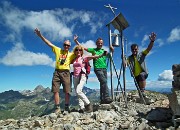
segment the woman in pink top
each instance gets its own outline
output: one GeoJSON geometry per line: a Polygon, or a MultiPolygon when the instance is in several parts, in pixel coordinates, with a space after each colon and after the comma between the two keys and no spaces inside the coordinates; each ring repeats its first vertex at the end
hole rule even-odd
{"type": "Polygon", "coordinates": [[[76,57],[73,62],[72,64],[73,64],[74,71],[73,78],[73,82],[76,93],[78,97],[79,102],[80,110],[79,112],[83,113],[84,111],[88,112],[92,112],[93,110],[92,106],[89,100],[85,94],[84,94],[82,90],[86,82],[86,69],[84,68],[85,64],[84,62],[85,60],[89,61],[89,60],[101,57],[102,56],[90,56],[82,57],[83,55],[83,47],[79,45],[75,46],[75,47],[73,51],[76,56],[76,57]]]}

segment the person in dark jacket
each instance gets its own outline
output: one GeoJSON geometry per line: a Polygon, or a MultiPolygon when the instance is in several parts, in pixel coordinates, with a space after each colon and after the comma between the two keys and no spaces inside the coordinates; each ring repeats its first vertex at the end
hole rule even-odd
{"type": "Polygon", "coordinates": [[[131,68],[135,78],[138,84],[141,91],[142,92],[144,92],[146,85],[146,80],[148,76],[148,71],[145,61],[146,55],[149,53],[153,46],[156,39],[156,35],[153,31],[150,36],[149,34],[149,36],[150,42],[147,48],[141,52],[139,53],[138,54],[139,49],[137,44],[132,44],[131,47],[132,56],[131,54],[128,58],[128,63],[131,68]]]}

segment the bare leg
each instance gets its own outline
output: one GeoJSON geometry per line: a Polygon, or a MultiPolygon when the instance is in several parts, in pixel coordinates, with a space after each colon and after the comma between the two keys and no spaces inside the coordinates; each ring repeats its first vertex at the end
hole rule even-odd
{"type": "Polygon", "coordinates": [[[59,92],[54,92],[54,97],[55,105],[58,105],[60,103],[59,92]]]}
{"type": "Polygon", "coordinates": [[[66,111],[70,112],[69,105],[69,93],[65,93],[65,111],[66,111]]]}
{"type": "Polygon", "coordinates": [[[144,90],[146,85],[146,81],[140,81],[139,84],[140,89],[143,90],[144,90]]]}
{"type": "Polygon", "coordinates": [[[69,93],[65,93],[65,104],[69,104],[69,93]]]}

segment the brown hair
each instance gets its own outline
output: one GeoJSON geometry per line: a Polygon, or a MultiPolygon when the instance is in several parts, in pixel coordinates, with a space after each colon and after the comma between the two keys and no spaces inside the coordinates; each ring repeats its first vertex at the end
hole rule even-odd
{"type": "Polygon", "coordinates": [[[136,43],[131,45],[131,50],[136,47],[138,48],[138,45],[136,43]]]}
{"type": "Polygon", "coordinates": [[[103,40],[100,36],[96,41],[96,43],[101,40],[103,40]]]}

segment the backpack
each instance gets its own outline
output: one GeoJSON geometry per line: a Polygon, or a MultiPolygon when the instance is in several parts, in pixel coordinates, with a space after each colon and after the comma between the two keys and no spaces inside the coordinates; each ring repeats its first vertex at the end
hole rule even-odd
{"type": "MultiPolygon", "coordinates": [[[[86,78],[86,83],[87,85],[88,75],[89,75],[91,70],[91,66],[88,60],[87,59],[83,59],[83,63],[86,65],[84,67],[86,71],[86,76],[87,80],[86,78]]],[[[82,71],[83,71],[83,70],[82,69],[82,71]]]]}
{"type": "Polygon", "coordinates": [[[89,61],[86,59],[87,60],[83,59],[83,63],[86,65],[84,67],[86,71],[86,75],[90,74],[91,68],[89,61]]]}

